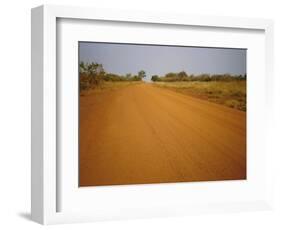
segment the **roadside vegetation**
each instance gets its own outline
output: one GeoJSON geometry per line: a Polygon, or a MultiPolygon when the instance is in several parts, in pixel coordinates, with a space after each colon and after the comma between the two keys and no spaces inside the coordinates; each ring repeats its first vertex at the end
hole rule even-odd
{"type": "Polygon", "coordinates": [[[104,69],[102,64],[96,63],[95,62],[89,63],[80,62],[79,67],[79,76],[80,92],[82,92],[91,89],[99,89],[110,88],[119,86],[128,85],[129,83],[140,82],[141,82],[144,77],[146,77],[146,74],[144,70],[140,70],[136,75],[129,73],[125,75],[120,75],[112,73],[109,73],[104,69]],[[118,84],[111,84],[113,83],[120,83],[118,84]]]}
{"type": "Polygon", "coordinates": [[[182,82],[182,81],[186,82],[190,82],[194,81],[198,82],[198,81],[202,82],[219,81],[227,82],[228,81],[237,81],[246,80],[246,75],[241,75],[221,74],[213,74],[215,75],[208,74],[192,75],[194,74],[189,75],[184,71],[182,71],[178,73],[174,73],[172,72],[168,73],[164,76],[153,75],[151,79],[154,82],[182,82]]]}
{"type": "MultiPolygon", "coordinates": [[[[171,72],[163,76],[153,75],[151,79],[155,86],[164,88],[213,102],[227,106],[239,110],[246,111],[246,75],[240,75],[220,74],[212,75],[208,74],[194,75],[189,75],[184,71],[176,73],[171,72]]],[[[146,76],[146,72],[144,70],[140,70],[137,74],[128,73],[124,75],[120,75],[107,72],[103,67],[103,65],[95,62],[89,63],[80,62],[79,69],[80,96],[86,95],[92,91],[92,89],[97,92],[106,89],[115,89],[129,85],[141,83],[146,76]]]]}
{"type": "Polygon", "coordinates": [[[236,109],[246,111],[246,75],[232,75],[228,74],[216,75],[203,74],[199,75],[189,75],[184,71],[177,73],[169,73],[162,77],[156,75],[152,76],[152,80],[156,86],[169,89],[177,92],[185,94],[217,103],[236,109]]]}

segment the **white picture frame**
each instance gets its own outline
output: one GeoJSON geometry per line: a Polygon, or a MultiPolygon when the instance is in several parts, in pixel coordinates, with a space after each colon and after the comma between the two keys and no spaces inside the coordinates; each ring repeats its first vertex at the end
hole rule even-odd
{"type": "MultiPolygon", "coordinates": [[[[247,210],[262,210],[272,208],[271,154],[266,140],[270,138],[271,132],[270,118],[272,109],[273,101],[272,87],[273,83],[273,21],[264,19],[257,19],[205,16],[197,16],[166,14],[154,12],[139,12],[97,9],[63,6],[45,5],[32,9],[32,142],[32,167],[31,171],[32,181],[31,196],[32,200],[31,207],[32,219],[42,224],[51,224],[114,219],[180,215],[210,212],[240,211],[247,210]],[[208,184],[194,183],[190,186],[185,184],[148,185],[112,186],[100,189],[94,193],[100,198],[100,203],[94,200],[98,205],[97,209],[86,208],[84,202],[76,200],[76,195],[65,187],[60,176],[65,175],[60,169],[61,159],[65,162],[72,162],[57,156],[58,146],[58,114],[60,103],[58,103],[59,86],[57,80],[58,72],[58,32],[60,20],[81,21],[101,21],[108,24],[116,22],[129,23],[131,27],[136,23],[141,24],[173,28],[179,27],[183,30],[186,26],[197,27],[206,32],[209,28],[223,30],[241,30],[245,33],[255,31],[262,33],[262,38],[257,40],[256,46],[262,45],[260,59],[256,60],[262,73],[260,75],[260,82],[254,87],[249,88],[251,93],[250,100],[256,95],[263,102],[252,106],[252,112],[263,111],[257,119],[250,115],[247,119],[253,119],[261,125],[257,126],[262,131],[257,137],[259,141],[264,137],[264,142],[257,142],[256,147],[249,150],[252,152],[257,151],[260,155],[259,161],[252,163],[258,165],[252,174],[262,175],[262,179],[244,190],[245,183],[241,182],[221,183],[212,182],[208,184]],[[160,199],[157,203],[133,202],[137,196],[142,201],[151,194],[155,197],[165,196],[170,193],[184,196],[188,191],[193,189],[194,202],[185,201],[181,204],[175,200],[162,204],[160,199]],[[221,196],[213,200],[197,191],[206,190],[211,194],[219,190],[226,186],[235,190],[238,195],[234,200],[221,196]],[[113,199],[115,194],[123,193],[123,199],[128,198],[127,205],[121,208],[119,203],[105,204],[102,199],[113,199]],[[67,197],[67,208],[61,209],[60,204],[68,192],[74,196],[67,197]],[[250,199],[251,192],[256,191],[257,195],[250,199]],[[108,193],[108,197],[98,195],[102,192],[108,193]],[[66,192],[60,192],[62,186],[66,192]],[[258,193],[260,187],[262,191],[258,193]]],[[[83,191],[82,196],[93,196],[92,191],[83,191]]],[[[81,29],[81,33],[87,36],[90,32],[81,29]]],[[[254,142],[253,137],[249,136],[250,141],[254,142]]],[[[256,64],[254,58],[251,65],[256,64]]],[[[250,130],[254,131],[250,123],[250,130]]]]}

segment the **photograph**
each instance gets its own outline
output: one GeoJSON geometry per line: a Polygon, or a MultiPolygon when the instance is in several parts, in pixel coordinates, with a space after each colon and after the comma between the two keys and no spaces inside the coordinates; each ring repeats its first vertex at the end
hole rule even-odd
{"type": "Polygon", "coordinates": [[[247,129],[247,49],[232,47],[209,47],[153,44],[115,43],[88,41],[78,41],[78,63],[79,95],[78,105],[79,121],[79,161],[79,187],[167,183],[247,180],[247,129]]]}

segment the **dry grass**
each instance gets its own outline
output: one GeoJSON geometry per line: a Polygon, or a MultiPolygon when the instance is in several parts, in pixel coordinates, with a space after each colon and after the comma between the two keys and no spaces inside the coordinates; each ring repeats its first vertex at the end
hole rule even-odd
{"type": "Polygon", "coordinates": [[[80,96],[85,96],[94,93],[98,93],[105,92],[109,90],[114,90],[119,89],[123,87],[126,87],[132,85],[140,84],[144,83],[141,81],[118,81],[114,82],[108,81],[109,82],[105,81],[101,83],[101,84],[91,88],[91,89],[84,90],[80,91],[80,96]]]}
{"type": "Polygon", "coordinates": [[[242,80],[240,81],[231,81],[227,82],[221,81],[201,82],[197,81],[189,82],[157,82],[153,84],[157,86],[169,89],[185,94],[193,96],[213,102],[217,103],[222,104],[229,107],[244,111],[246,111],[246,81],[242,80]]]}

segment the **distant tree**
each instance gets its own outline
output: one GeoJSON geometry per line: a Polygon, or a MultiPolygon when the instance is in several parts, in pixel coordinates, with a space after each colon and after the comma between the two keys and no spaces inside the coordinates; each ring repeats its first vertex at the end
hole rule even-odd
{"type": "Polygon", "coordinates": [[[142,79],[146,77],[146,74],[144,70],[142,70],[138,72],[138,77],[140,77],[142,79]]]}
{"type": "Polygon", "coordinates": [[[132,74],[131,73],[127,73],[125,77],[127,78],[125,79],[129,79],[132,78],[132,74]]]}
{"type": "Polygon", "coordinates": [[[130,79],[133,81],[141,81],[142,79],[142,77],[137,75],[135,75],[130,79]]]}
{"type": "Polygon", "coordinates": [[[90,79],[90,84],[97,85],[100,83],[103,78],[103,77],[105,74],[104,68],[103,68],[102,64],[98,64],[98,63],[93,62],[91,63],[86,65],[86,72],[90,79]]]}
{"type": "Polygon", "coordinates": [[[201,74],[197,76],[196,79],[196,80],[201,81],[207,81],[205,82],[211,81],[211,76],[208,74],[201,74]]]}
{"type": "Polygon", "coordinates": [[[151,78],[152,81],[159,81],[159,76],[157,75],[153,75],[151,78]]]}
{"type": "Polygon", "coordinates": [[[82,60],[79,65],[79,71],[80,73],[84,73],[86,70],[86,65],[82,60]]]}
{"type": "Polygon", "coordinates": [[[177,73],[169,72],[171,73],[167,73],[165,76],[165,78],[177,78],[177,73]]]}
{"type": "Polygon", "coordinates": [[[178,76],[179,80],[183,80],[188,77],[188,76],[185,71],[182,71],[178,73],[178,76]]]}

